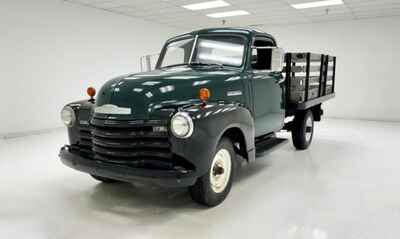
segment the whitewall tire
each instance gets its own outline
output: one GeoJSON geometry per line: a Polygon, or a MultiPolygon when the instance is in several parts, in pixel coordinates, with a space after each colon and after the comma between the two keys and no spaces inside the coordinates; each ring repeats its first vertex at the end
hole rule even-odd
{"type": "Polygon", "coordinates": [[[188,189],[193,200],[201,204],[212,207],[217,205],[224,201],[228,194],[229,194],[236,169],[236,161],[235,154],[232,142],[229,138],[223,137],[220,141],[215,151],[214,157],[211,161],[210,167],[207,173],[198,179],[195,184],[188,189]]]}

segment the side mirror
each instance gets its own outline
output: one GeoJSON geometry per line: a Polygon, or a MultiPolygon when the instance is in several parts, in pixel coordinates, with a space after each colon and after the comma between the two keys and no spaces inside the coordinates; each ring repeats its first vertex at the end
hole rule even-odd
{"type": "Polygon", "coordinates": [[[284,56],[285,54],[283,49],[281,48],[272,48],[271,55],[271,65],[270,70],[274,72],[280,72],[283,70],[284,60],[284,56]]]}

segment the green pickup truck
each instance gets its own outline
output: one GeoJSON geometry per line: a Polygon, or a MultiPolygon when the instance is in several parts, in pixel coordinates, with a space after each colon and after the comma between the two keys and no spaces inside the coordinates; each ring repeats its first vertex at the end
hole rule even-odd
{"type": "Polygon", "coordinates": [[[283,130],[291,131],[294,147],[301,150],[308,149],[313,137],[314,121],[320,121],[323,113],[321,104],[334,96],[336,57],[305,52],[285,54],[271,35],[247,28],[214,28],[195,31],[168,39],[162,49],[154,70],[116,77],[105,83],[95,97],[96,89],[89,87],[87,91],[90,99],[69,103],[62,109],[61,117],[68,130],[69,144],[62,147],[59,154],[64,165],[89,174],[94,178],[106,183],[121,182],[141,182],[172,187],[188,187],[192,198],[197,202],[209,206],[219,205],[230,191],[239,160],[250,162],[273,147],[287,140],[276,137],[276,132],[283,130]]]}

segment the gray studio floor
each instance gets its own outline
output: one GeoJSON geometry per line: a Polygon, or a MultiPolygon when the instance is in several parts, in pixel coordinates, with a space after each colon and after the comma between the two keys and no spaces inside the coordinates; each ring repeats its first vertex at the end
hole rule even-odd
{"type": "Polygon", "coordinates": [[[221,206],[211,209],[206,209],[192,202],[186,190],[163,189],[141,185],[120,184],[104,185],[83,174],[63,166],[57,156],[59,147],[66,142],[66,133],[60,130],[52,133],[5,140],[0,140],[0,238],[95,238],[99,239],[124,238],[280,238],[322,239],[367,238],[400,238],[400,124],[356,121],[327,120],[316,125],[316,133],[312,147],[306,151],[295,151],[290,143],[259,159],[256,163],[242,167],[229,197],[221,206]]]}

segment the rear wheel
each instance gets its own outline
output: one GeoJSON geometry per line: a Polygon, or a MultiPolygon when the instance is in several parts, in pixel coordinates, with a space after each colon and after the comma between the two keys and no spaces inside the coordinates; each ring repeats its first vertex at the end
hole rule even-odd
{"type": "Polygon", "coordinates": [[[206,174],[199,178],[195,184],[188,189],[193,200],[201,204],[212,207],[217,205],[221,203],[226,198],[230,191],[236,167],[236,163],[235,154],[234,150],[233,145],[230,139],[223,137],[217,147],[216,152],[212,160],[210,168],[206,174]]]}
{"type": "Polygon", "coordinates": [[[99,176],[95,175],[92,174],[91,176],[95,179],[104,183],[115,183],[120,181],[112,179],[99,176]]]}
{"type": "Polygon", "coordinates": [[[296,148],[300,150],[303,150],[308,148],[312,141],[314,128],[314,121],[312,112],[309,110],[306,111],[297,113],[295,116],[293,123],[292,133],[292,137],[293,143],[296,148]]]}

